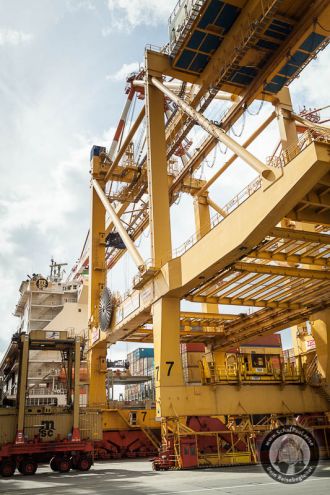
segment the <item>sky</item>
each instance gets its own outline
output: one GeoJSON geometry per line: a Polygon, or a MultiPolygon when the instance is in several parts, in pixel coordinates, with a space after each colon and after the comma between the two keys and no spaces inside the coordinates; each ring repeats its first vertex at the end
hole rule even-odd
{"type": "MultiPolygon", "coordinates": [[[[1,171],[0,194],[0,275],[1,283],[0,314],[0,356],[19,322],[12,316],[17,300],[20,281],[33,272],[48,274],[48,266],[52,256],[59,262],[67,262],[70,267],[79,256],[89,224],[89,152],[93,144],[109,147],[125,100],[125,75],[141,66],[146,43],[161,46],[168,42],[167,20],[176,1],[138,0],[0,0],[0,163],[1,171]]],[[[330,69],[327,60],[328,53],[322,52],[291,86],[294,107],[298,110],[304,104],[312,107],[326,105],[330,78],[330,69]]],[[[256,176],[245,164],[238,162],[223,178],[223,182],[214,186],[212,194],[222,206],[256,176]]],[[[172,217],[176,219],[173,229],[173,245],[178,247],[193,231],[190,198],[184,195],[173,209],[172,217]]],[[[244,123],[243,139],[270,113],[269,105],[265,104],[258,116],[247,116],[246,121],[237,122],[237,132],[244,123]]],[[[263,159],[271,153],[276,129],[271,127],[266,138],[259,141],[250,149],[263,159]]],[[[211,162],[219,163],[225,159],[224,149],[219,148],[201,172],[201,177],[206,178],[212,173],[211,162]]],[[[122,262],[125,269],[124,289],[129,287],[134,271],[126,255],[122,262]]],[[[151,241],[147,237],[143,237],[141,249],[151,241]]],[[[253,111],[260,105],[254,104],[253,111]]]]}

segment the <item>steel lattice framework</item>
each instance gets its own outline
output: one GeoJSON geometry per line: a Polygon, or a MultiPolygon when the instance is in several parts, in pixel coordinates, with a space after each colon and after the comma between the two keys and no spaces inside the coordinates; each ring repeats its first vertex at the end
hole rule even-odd
{"type": "MultiPolygon", "coordinates": [[[[184,384],[180,362],[180,342],[205,342],[210,348],[223,352],[254,336],[278,331],[310,319],[315,319],[315,339],[323,358],[324,379],[330,380],[330,366],[328,362],[329,330],[323,330],[329,318],[330,295],[329,248],[330,203],[329,128],[293,112],[288,85],[329,41],[324,27],[329,26],[330,9],[327,1],[258,0],[218,2],[209,0],[191,2],[192,7],[181,24],[176,24],[176,14],[170,18],[171,43],[159,51],[148,46],[143,70],[128,77],[127,100],[111,149],[94,146],[91,157],[92,195],[91,229],[77,271],[89,263],[90,371],[93,376],[90,386],[90,404],[104,403],[105,395],[100,398],[104,380],[103,367],[107,345],[119,341],[154,342],[158,418],[191,414],[239,414],[241,405],[255,412],[280,413],[284,407],[294,410],[325,411],[325,402],[308,387],[304,391],[289,384],[285,391],[273,390],[273,399],[264,411],[260,404],[266,387],[261,383],[253,398],[247,388],[240,398],[220,385],[215,391],[206,386],[197,390],[184,384]],[[97,309],[100,295],[106,284],[106,272],[114,268],[125,252],[129,253],[138,270],[129,294],[116,299],[114,316],[107,332],[100,332],[97,309]],[[239,157],[257,172],[258,177],[227,204],[219,205],[217,198],[210,197],[210,188],[239,157]],[[177,249],[172,245],[170,208],[182,193],[191,195],[194,201],[195,233],[177,249]],[[241,144],[229,132],[255,100],[270,102],[274,107],[263,123],[241,144]],[[275,119],[278,125],[279,144],[265,164],[248,147],[275,119]],[[208,180],[202,180],[197,173],[220,141],[232,153],[208,180]],[[150,230],[151,259],[145,262],[135,243],[146,229],[150,230]],[[128,114],[134,98],[142,103],[137,117],[124,132],[128,114]],[[180,303],[184,300],[202,304],[201,311],[180,312],[180,303]],[[217,101],[227,102],[216,120],[212,119],[212,109],[217,101]],[[201,143],[194,143],[194,132],[198,126],[201,143]],[[227,306],[240,307],[240,313],[227,311],[227,306]]],[[[185,4],[180,1],[175,13],[185,4]]]]}

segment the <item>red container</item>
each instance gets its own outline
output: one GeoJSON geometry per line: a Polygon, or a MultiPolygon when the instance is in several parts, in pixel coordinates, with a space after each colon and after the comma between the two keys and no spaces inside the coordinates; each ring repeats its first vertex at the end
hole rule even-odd
{"type": "Polygon", "coordinates": [[[269,335],[263,335],[244,342],[244,343],[241,344],[241,347],[247,346],[250,347],[282,347],[281,340],[281,335],[279,334],[273,334],[269,335]]]}
{"type": "Polygon", "coordinates": [[[201,343],[183,343],[185,344],[181,344],[181,353],[190,352],[205,352],[205,344],[201,343]]]}

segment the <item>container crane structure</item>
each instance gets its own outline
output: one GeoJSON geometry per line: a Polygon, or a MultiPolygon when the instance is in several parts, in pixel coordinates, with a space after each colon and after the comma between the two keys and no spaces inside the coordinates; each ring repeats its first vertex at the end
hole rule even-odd
{"type": "MultiPolygon", "coordinates": [[[[322,416],[324,424],[329,424],[330,342],[330,296],[329,247],[330,203],[329,128],[293,111],[288,86],[329,42],[330,8],[328,1],[284,0],[180,0],[169,20],[170,41],[164,48],[146,47],[143,70],[128,77],[128,97],[110,151],[95,145],[91,153],[91,219],[89,235],[78,268],[89,265],[89,406],[97,407],[106,405],[105,379],[107,347],[118,342],[153,342],[155,354],[156,418],[162,424],[163,458],[156,466],[190,467],[227,462],[219,453],[227,437],[214,417],[242,418],[246,427],[242,434],[250,431],[244,418],[262,415],[268,418],[322,416]],[[294,371],[284,368],[270,377],[250,376],[240,362],[231,375],[226,356],[229,351],[252,338],[298,325],[310,321],[316,345],[316,367],[312,375],[303,359],[294,371]],[[210,197],[210,188],[237,159],[241,159],[258,174],[256,179],[226,205],[221,205],[221,198],[210,197]],[[193,196],[195,232],[179,249],[173,249],[170,209],[182,192],[193,196]],[[179,343],[204,342],[208,350],[201,364],[203,381],[194,387],[184,382],[179,343]],[[126,251],[138,269],[130,291],[119,300],[107,289],[107,277],[126,251]],[[274,107],[263,123],[241,145],[232,128],[256,100],[270,102],[274,107]],[[279,146],[266,163],[261,160],[248,148],[273,121],[277,121],[279,146]],[[212,424],[217,455],[214,461],[207,460],[193,450],[185,457],[183,446],[199,445],[201,433],[192,418],[212,424]],[[232,154],[207,181],[197,177],[197,172],[219,143],[225,145],[232,154]],[[150,230],[151,260],[145,261],[135,243],[146,229],[150,230]],[[125,123],[134,96],[144,102],[137,116],[125,134],[125,123]],[[231,104],[216,121],[210,118],[212,104],[220,99],[231,104]],[[201,311],[181,311],[182,300],[201,304],[201,311]],[[223,313],[221,305],[246,308],[244,313],[223,313]],[[204,137],[196,147],[193,132],[198,127],[204,137]]],[[[231,462],[241,462],[245,450],[251,452],[252,447],[238,434],[234,443],[241,453],[230,457],[231,462]]]]}

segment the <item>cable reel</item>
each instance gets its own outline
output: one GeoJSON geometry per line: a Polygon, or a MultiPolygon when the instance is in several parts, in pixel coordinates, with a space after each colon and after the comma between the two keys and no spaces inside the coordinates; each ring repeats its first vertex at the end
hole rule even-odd
{"type": "Polygon", "coordinates": [[[100,327],[102,331],[106,331],[110,326],[114,310],[114,299],[112,293],[106,286],[102,292],[100,297],[99,308],[99,321],[100,327]]]}

